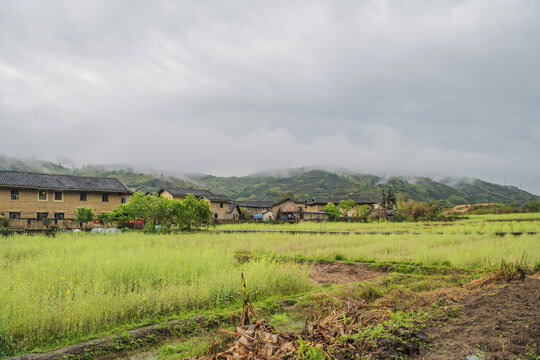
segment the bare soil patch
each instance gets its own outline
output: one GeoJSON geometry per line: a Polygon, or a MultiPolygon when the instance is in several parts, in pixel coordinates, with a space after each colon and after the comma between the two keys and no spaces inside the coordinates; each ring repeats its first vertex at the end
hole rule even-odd
{"type": "Polygon", "coordinates": [[[319,264],[315,265],[312,269],[309,276],[313,284],[318,285],[327,283],[332,284],[346,284],[355,282],[372,280],[386,275],[384,271],[372,268],[360,263],[350,264],[339,262],[332,262],[334,263],[319,264]]]}
{"type": "Polygon", "coordinates": [[[430,347],[414,359],[466,359],[466,356],[476,355],[485,360],[498,359],[535,359],[540,353],[540,279],[526,279],[505,284],[491,291],[483,291],[464,299],[461,303],[464,315],[440,327],[436,326],[426,329],[426,333],[432,338],[430,347]]]}

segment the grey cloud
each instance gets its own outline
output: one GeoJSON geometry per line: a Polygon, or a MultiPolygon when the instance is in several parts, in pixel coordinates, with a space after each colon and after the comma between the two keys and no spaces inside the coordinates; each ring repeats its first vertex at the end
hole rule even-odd
{"type": "Polygon", "coordinates": [[[540,166],[533,166],[540,151],[539,139],[540,45],[540,5],[534,1],[463,1],[374,1],[350,2],[315,1],[249,2],[149,1],[5,1],[0,12],[0,81],[2,89],[0,120],[0,153],[15,156],[32,156],[50,159],[70,157],[76,162],[127,163],[173,171],[245,174],[266,169],[305,166],[338,166],[358,171],[412,175],[436,174],[458,176],[475,176],[519,185],[540,194],[540,166]]]}

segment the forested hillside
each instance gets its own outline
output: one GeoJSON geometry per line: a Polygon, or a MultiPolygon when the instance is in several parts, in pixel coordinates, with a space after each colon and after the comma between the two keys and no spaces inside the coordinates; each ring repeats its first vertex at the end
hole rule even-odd
{"type": "Polygon", "coordinates": [[[210,175],[187,175],[182,178],[138,171],[128,166],[102,166],[92,165],[79,168],[72,168],[49,162],[37,160],[21,160],[0,156],[0,170],[10,170],[118,178],[134,191],[156,191],[163,186],[195,188],[204,188],[218,194],[223,194],[235,200],[274,200],[285,193],[293,195],[300,200],[313,197],[319,198],[336,197],[342,198],[353,197],[372,197],[378,200],[382,189],[391,185],[396,193],[402,193],[405,199],[424,200],[433,199],[446,206],[451,206],[459,204],[493,202],[511,204],[522,204],[528,201],[540,200],[540,197],[519,189],[514,186],[504,186],[486,182],[478,179],[453,179],[449,178],[438,181],[425,177],[386,177],[342,172],[338,173],[324,170],[303,170],[291,171],[289,175],[256,175],[237,177],[221,177],[210,175]]]}

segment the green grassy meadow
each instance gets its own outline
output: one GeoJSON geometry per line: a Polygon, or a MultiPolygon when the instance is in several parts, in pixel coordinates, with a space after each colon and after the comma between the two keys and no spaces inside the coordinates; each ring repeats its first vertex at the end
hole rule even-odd
{"type": "MultiPolygon", "coordinates": [[[[343,260],[381,263],[388,262],[442,265],[452,268],[473,268],[483,272],[505,260],[521,258],[524,254],[531,265],[540,262],[539,234],[495,236],[494,231],[539,232],[539,221],[486,222],[481,217],[451,224],[434,223],[430,224],[414,223],[403,224],[381,223],[371,224],[341,223],[282,225],[259,225],[243,224],[241,228],[313,229],[366,231],[409,231],[403,234],[339,234],[235,233],[203,232],[151,235],[135,232],[116,235],[60,234],[55,237],[35,236],[11,236],[0,239],[0,357],[40,349],[50,349],[85,339],[203,311],[226,308],[239,303],[241,298],[240,273],[245,273],[251,298],[255,301],[307,292],[312,289],[308,276],[309,267],[298,262],[311,259],[343,260]]],[[[231,224],[216,229],[232,229],[231,224]]]]}
{"type": "Polygon", "coordinates": [[[498,232],[540,232],[540,213],[518,213],[516,214],[486,215],[468,215],[466,219],[453,222],[402,222],[404,223],[384,222],[361,223],[355,222],[328,222],[272,223],[249,223],[221,225],[209,228],[214,231],[227,230],[279,230],[302,231],[340,231],[363,232],[407,232],[411,233],[418,232],[422,234],[436,233],[453,234],[486,234],[498,232]]]}

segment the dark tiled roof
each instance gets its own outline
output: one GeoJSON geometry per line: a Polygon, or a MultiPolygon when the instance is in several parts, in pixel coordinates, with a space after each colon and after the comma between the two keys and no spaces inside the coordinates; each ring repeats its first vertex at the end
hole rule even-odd
{"type": "Polygon", "coordinates": [[[239,207],[259,208],[270,208],[274,205],[272,201],[238,201],[235,203],[237,203],[239,207]]]}
{"type": "Polygon", "coordinates": [[[325,205],[329,203],[329,202],[333,203],[337,205],[343,200],[352,200],[357,204],[375,204],[378,202],[374,200],[373,199],[369,197],[367,198],[345,198],[341,199],[333,198],[315,198],[307,199],[305,203],[307,205],[325,205]]]}
{"type": "Polygon", "coordinates": [[[238,212],[240,212],[240,210],[237,204],[235,203],[229,203],[228,212],[229,213],[235,212],[233,211],[237,208],[238,208],[238,212]]]}
{"type": "Polygon", "coordinates": [[[102,178],[66,175],[58,175],[11,171],[0,171],[0,186],[5,187],[27,188],[51,190],[75,190],[109,192],[128,193],[132,193],[120,180],[112,178],[102,178]]]}
{"type": "Polygon", "coordinates": [[[283,203],[290,200],[291,201],[295,202],[296,203],[301,204],[292,198],[290,197],[289,197],[287,198],[286,198],[280,201],[273,204],[273,206],[275,206],[283,203]]]}
{"type": "Polygon", "coordinates": [[[165,190],[169,192],[174,197],[184,197],[191,194],[198,198],[201,197],[207,198],[208,200],[216,202],[229,202],[230,200],[229,198],[223,195],[218,195],[214,194],[209,191],[205,190],[178,188],[165,187],[159,190],[159,194],[165,190]]]}

